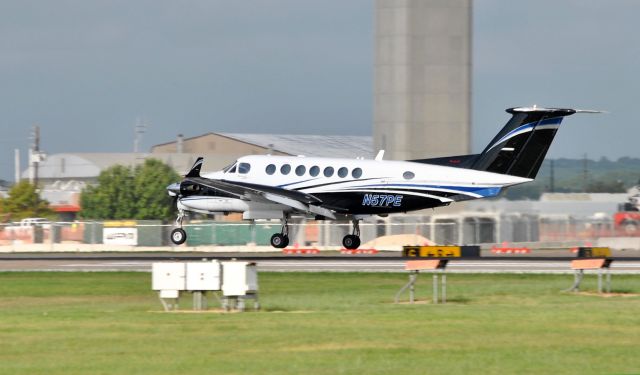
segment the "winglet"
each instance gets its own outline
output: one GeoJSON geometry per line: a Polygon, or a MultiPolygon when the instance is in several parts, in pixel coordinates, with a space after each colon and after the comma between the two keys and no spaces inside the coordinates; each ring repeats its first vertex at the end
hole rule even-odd
{"type": "Polygon", "coordinates": [[[379,151],[374,160],[379,161],[383,160],[383,155],[384,157],[385,150],[379,150],[379,151]]]}
{"type": "Polygon", "coordinates": [[[609,113],[608,111],[596,110],[589,110],[575,109],[576,113],[588,113],[588,114],[609,113]]]}
{"type": "Polygon", "coordinates": [[[186,177],[200,177],[200,173],[203,162],[203,157],[198,157],[196,161],[189,171],[185,176],[186,177]]]}

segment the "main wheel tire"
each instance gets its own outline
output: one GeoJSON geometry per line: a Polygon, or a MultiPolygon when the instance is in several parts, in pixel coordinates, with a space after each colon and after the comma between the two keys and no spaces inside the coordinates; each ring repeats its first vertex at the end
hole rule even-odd
{"type": "Polygon", "coordinates": [[[345,248],[350,250],[354,249],[357,249],[360,245],[360,239],[358,236],[354,235],[346,235],[343,239],[342,243],[345,248]]]}
{"type": "Polygon", "coordinates": [[[361,242],[360,237],[354,235],[354,242],[353,247],[354,245],[353,249],[358,249],[361,244],[361,242]]]}
{"type": "Polygon", "coordinates": [[[171,241],[176,245],[180,245],[184,243],[186,241],[187,237],[186,232],[181,228],[177,228],[172,230],[171,235],[171,241]]]}
{"type": "Polygon", "coordinates": [[[273,247],[276,248],[284,248],[288,245],[289,241],[289,237],[280,233],[275,233],[277,234],[272,235],[270,242],[273,247]]]}

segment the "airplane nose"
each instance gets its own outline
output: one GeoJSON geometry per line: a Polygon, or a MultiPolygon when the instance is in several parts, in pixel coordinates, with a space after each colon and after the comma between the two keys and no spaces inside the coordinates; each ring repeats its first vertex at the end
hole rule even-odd
{"type": "Polygon", "coordinates": [[[173,183],[169,185],[168,185],[166,189],[168,194],[173,197],[177,196],[180,192],[180,183],[173,183]]]}

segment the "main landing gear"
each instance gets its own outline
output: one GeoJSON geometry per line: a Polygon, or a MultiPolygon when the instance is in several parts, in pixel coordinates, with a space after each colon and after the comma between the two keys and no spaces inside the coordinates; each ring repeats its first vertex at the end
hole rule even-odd
{"type": "Polygon", "coordinates": [[[360,237],[359,220],[355,219],[352,220],[353,224],[353,233],[345,236],[342,242],[343,246],[347,249],[356,249],[361,245],[360,237]]]}
{"type": "Polygon", "coordinates": [[[176,245],[180,245],[184,243],[186,241],[187,237],[186,233],[182,228],[182,223],[184,216],[185,216],[184,211],[180,210],[178,216],[176,220],[176,225],[180,227],[176,228],[171,231],[171,235],[170,237],[172,242],[176,245]]]}
{"type": "Polygon", "coordinates": [[[289,245],[288,226],[288,218],[286,214],[282,220],[283,222],[282,226],[281,233],[277,233],[272,236],[270,241],[272,246],[275,248],[280,248],[280,249],[284,248],[289,245]]]}

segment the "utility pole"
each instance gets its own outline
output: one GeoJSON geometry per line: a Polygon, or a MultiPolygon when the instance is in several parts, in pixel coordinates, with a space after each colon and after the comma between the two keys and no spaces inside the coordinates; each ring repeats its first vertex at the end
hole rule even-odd
{"type": "Polygon", "coordinates": [[[29,176],[31,184],[37,185],[38,173],[38,168],[37,153],[39,149],[39,126],[34,125],[31,132],[30,136],[31,142],[31,146],[29,152],[29,169],[30,173],[29,176]]]}
{"type": "Polygon", "coordinates": [[[40,151],[40,128],[37,124],[32,127],[32,130],[30,138],[32,142],[29,152],[29,175],[30,183],[36,186],[38,185],[38,170],[39,164],[45,160],[46,156],[43,152],[40,151]]]}
{"type": "Polygon", "coordinates": [[[148,127],[146,123],[142,118],[138,117],[134,126],[134,141],[133,152],[137,154],[139,151],[139,145],[142,138],[142,133],[143,135],[146,131],[148,127]]]}

